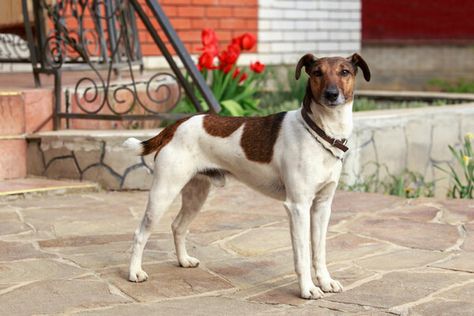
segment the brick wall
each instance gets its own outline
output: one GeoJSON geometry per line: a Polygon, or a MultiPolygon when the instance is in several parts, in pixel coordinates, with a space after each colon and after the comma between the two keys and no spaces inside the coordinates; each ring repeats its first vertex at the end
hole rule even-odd
{"type": "MultiPolygon", "coordinates": [[[[257,33],[257,22],[258,0],[158,0],[170,21],[188,50],[192,53],[199,53],[198,48],[202,46],[200,42],[202,28],[211,28],[215,30],[221,43],[225,44],[231,40],[232,38],[245,32],[257,33]]],[[[150,56],[161,55],[158,49],[142,23],[138,21],[139,32],[144,56],[150,56]]],[[[152,14],[147,9],[147,14],[152,14]]],[[[158,30],[159,29],[156,23],[155,24],[158,30]]],[[[145,4],[145,0],[141,1],[145,4]]]]}

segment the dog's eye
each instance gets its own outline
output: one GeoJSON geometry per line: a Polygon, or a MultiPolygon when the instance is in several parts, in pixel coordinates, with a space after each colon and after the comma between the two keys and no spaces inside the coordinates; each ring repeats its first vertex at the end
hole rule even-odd
{"type": "Polygon", "coordinates": [[[320,71],[322,70],[316,69],[318,70],[314,70],[312,73],[312,75],[318,77],[320,77],[324,74],[320,71]]]}
{"type": "Polygon", "coordinates": [[[343,69],[340,74],[343,76],[348,76],[350,73],[348,70],[344,69],[343,69]]]}

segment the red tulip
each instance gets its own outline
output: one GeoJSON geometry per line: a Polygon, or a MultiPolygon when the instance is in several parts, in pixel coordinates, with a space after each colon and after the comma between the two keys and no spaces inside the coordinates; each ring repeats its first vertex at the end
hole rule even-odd
{"type": "Polygon", "coordinates": [[[222,51],[218,56],[221,63],[221,64],[232,65],[236,62],[238,58],[240,53],[240,48],[237,46],[232,44],[228,46],[226,50],[222,51]]]}
{"type": "Polygon", "coordinates": [[[240,48],[244,50],[248,50],[252,49],[255,45],[257,40],[255,35],[251,33],[244,33],[244,34],[240,36],[240,48]]]}
{"type": "Polygon", "coordinates": [[[258,73],[262,73],[265,69],[265,65],[259,61],[257,61],[255,62],[250,64],[250,68],[253,72],[258,73]]]}
{"type": "Polygon", "coordinates": [[[228,73],[229,73],[233,66],[233,64],[229,64],[221,63],[219,67],[219,69],[223,71],[223,72],[227,74],[228,73]]]}
{"type": "Polygon", "coordinates": [[[239,75],[241,71],[240,68],[235,68],[234,72],[233,73],[232,78],[234,79],[239,75]]]}
{"type": "Polygon", "coordinates": [[[210,29],[204,29],[202,30],[201,39],[202,43],[204,46],[205,47],[210,46],[212,45],[217,46],[218,41],[217,36],[214,30],[210,29]]]}
{"type": "Polygon", "coordinates": [[[215,69],[215,67],[213,63],[214,61],[214,57],[211,52],[206,51],[202,53],[203,54],[199,57],[198,64],[198,69],[201,70],[205,68],[208,69],[215,69]]]}
{"type": "Polygon", "coordinates": [[[243,72],[239,79],[239,83],[243,82],[248,78],[248,74],[244,72],[243,72]]]}

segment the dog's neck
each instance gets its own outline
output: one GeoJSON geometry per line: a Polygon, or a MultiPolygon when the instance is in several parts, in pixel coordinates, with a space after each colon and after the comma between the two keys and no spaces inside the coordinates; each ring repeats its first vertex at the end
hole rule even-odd
{"type": "Polygon", "coordinates": [[[310,92],[307,91],[303,102],[302,111],[306,111],[313,122],[323,130],[328,135],[337,139],[348,139],[352,132],[353,126],[352,111],[353,99],[348,102],[347,103],[330,108],[320,104],[315,101],[310,92]]]}

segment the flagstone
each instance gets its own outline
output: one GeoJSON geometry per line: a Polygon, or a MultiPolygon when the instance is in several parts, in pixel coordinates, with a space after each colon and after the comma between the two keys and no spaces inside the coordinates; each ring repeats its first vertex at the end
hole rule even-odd
{"type": "Polygon", "coordinates": [[[176,263],[164,262],[166,263],[150,264],[144,265],[144,270],[148,273],[149,278],[146,282],[136,283],[128,281],[128,268],[115,268],[103,271],[101,277],[116,286],[122,291],[131,297],[141,302],[152,301],[158,299],[170,298],[200,294],[222,290],[227,290],[233,288],[231,284],[223,279],[208,272],[199,267],[195,268],[185,268],[179,267],[176,263]]]}

